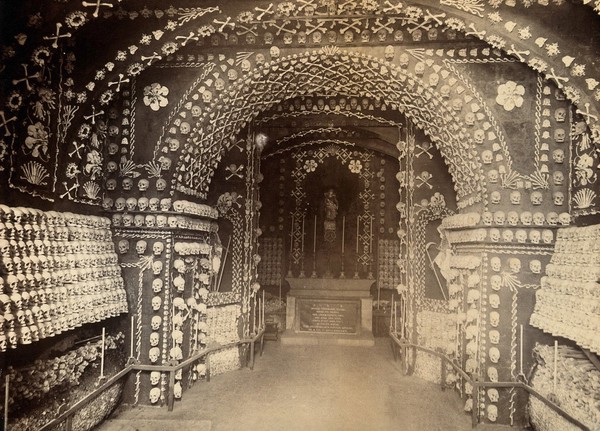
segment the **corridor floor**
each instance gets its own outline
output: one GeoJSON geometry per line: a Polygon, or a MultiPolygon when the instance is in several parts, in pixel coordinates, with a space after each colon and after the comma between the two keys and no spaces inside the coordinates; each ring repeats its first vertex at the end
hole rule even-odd
{"type": "MultiPolygon", "coordinates": [[[[123,408],[100,427],[98,431],[167,430],[187,431],[264,430],[308,431],[361,430],[438,431],[471,430],[470,417],[462,411],[462,402],[454,391],[442,392],[438,386],[412,376],[402,376],[399,363],[393,361],[388,339],[377,339],[375,347],[312,346],[283,346],[276,342],[266,342],[264,355],[257,358],[254,370],[245,369],[213,377],[210,382],[197,384],[185,393],[182,400],[176,403],[173,412],[169,413],[166,408],[123,408]]],[[[479,430],[499,429],[500,427],[479,426],[479,430]]]]}

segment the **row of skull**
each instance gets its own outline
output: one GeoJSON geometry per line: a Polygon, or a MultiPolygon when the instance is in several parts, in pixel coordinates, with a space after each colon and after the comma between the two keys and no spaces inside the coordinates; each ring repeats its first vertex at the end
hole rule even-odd
{"type": "Polygon", "coordinates": [[[160,199],[156,197],[151,198],[143,197],[138,198],[132,197],[126,198],[120,197],[115,200],[109,197],[105,197],[102,204],[104,210],[108,211],[113,209],[117,211],[162,211],[166,212],[171,210],[172,204],[172,198],[164,198],[160,199]]]}
{"type": "Polygon", "coordinates": [[[74,226],[60,226],[48,225],[44,222],[39,223],[17,222],[6,221],[0,223],[0,238],[21,241],[43,240],[72,241],[106,241],[111,239],[111,231],[107,228],[98,228],[74,226]]]}
{"type": "Polygon", "coordinates": [[[49,272],[54,273],[57,278],[72,279],[87,278],[88,273],[100,273],[108,271],[117,264],[116,254],[114,253],[90,254],[77,254],[71,253],[63,256],[47,257],[43,254],[39,256],[34,254],[21,256],[17,255],[2,255],[2,265],[6,273],[10,275],[23,275],[30,280],[32,284],[36,282],[36,274],[41,274],[45,272],[49,272]],[[68,271],[67,275],[58,271],[68,271]]]}
{"type": "MultiPolygon", "coordinates": [[[[132,191],[134,187],[134,179],[127,177],[121,181],[120,190],[125,191],[132,191]]],[[[167,181],[163,178],[158,178],[155,183],[155,188],[157,192],[162,192],[166,189],[167,185],[167,181]]],[[[106,190],[111,191],[117,190],[117,180],[114,178],[110,178],[105,181],[106,190]]],[[[138,188],[141,191],[145,191],[149,189],[150,184],[149,180],[145,179],[138,180],[138,188]]]]}
{"type": "MultiPolygon", "coordinates": [[[[165,244],[161,241],[155,241],[152,245],[152,254],[157,257],[161,257],[165,249],[165,244]]],[[[145,255],[148,245],[147,240],[139,240],[136,242],[135,249],[136,253],[140,256],[145,255]]],[[[117,248],[120,254],[126,254],[129,252],[130,246],[129,240],[125,239],[121,239],[117,244],[117,248]]]]}
{"type": "MultiPolygon", "coordinates": [[[[557,238],[557,249],[563,245],[577,246],[577,243],[581,241],[591,241],[592,244],[598,244],[597,238],[598,240],[600,237],[600,224],[593,225],[582,227],[573,227],[561,229],[558,233],[557,238]]],[[[597,251],[600,251],[600,245],[597,251]]]]}
{"type": "Polygon", "coordinates": [[[545,271],[547,276],[557,279],[564,280],[582,282],[597,282],[600,278],[600,267],[594,264],[590,265],[570,265],[551,263],[546,266],[545,271]]]}
{"type": "MultiPolygon", "coordinates": [[[[520,259],[515,257],[507,258],[507,262],[510,272],[514,274],[520,272],[521,268],[521,264],[520,259]]],[[[496,256],[492,256],[489,261],[490,268],[495,272],[501,272],[502,268],[502,263],[500,257],[496,256]]],[[[529,261],[529,267],[530,271],[534,274],[540,274],[542,269],[542,263],[537,259],[533,259],[529,261]]],[[[496,283],[492,283],[492,287],[496,286],[496,283]]]]}
{"type": "Polygon", "coordinates": [[[519,224],[525,226],[542,226],[546,224],[552,226],[560,225],[565,226],[569,225],[571,221],[571,216],[566,212],[558,214],[555,212],[549,212],[545,215],[541,212],[536,212],[532,214],[530,211],[522,211],[521,213],[517,213],[517,211],[508,211],[506,214],[502,209],[494,212],[486,211],[481,214],[481,223],[486,226],[499,225],[503,225],[507,224],[511,226],[518,226],[519,224]]]}
{"type": "MultiPolygon", "coordinates": [[[[541,191],[534,190],[529,195],[531,205],[538,206],[544,202],[544,195],[541,191]]],[[[552,193],[552,203],[556,206],[563,206],[565,203],[565,194],[559,190],[552,193]]],[[[521,192],[514,190],[509,193],[509,202],[513,205],[521,205],[521,192]]],[[[501,204],[503,195],[499,190],[495,190],[490,193],[490,202],[496,205],[501,204]]],[[[489,178],[489,171],[488,176],[489,178]]]]}
{"type": "Polygon", "coordinates": [[[528,238],[531,244],[552,244],[554,237],[553,231],[549,229],[545,229],[540,232],[539,230],[529,230],[529,236],[524,229],[521,229],[514,231],[510,229],[501,230],[496,228],[489,229],[487,237],[490,241],[495,243],[500,242],[510,243],[516,240],[517,243],[526,243],[528,238]]]}
{"type": "Polygon", "coordinates": [[[46,226],[63,227],[77,227],[95,229],[108,229],[110,226],[110,222],[107,218],[98,216],[78,214],[69,212],[45,211],[36,208],[22,207],[10,207],[0,203],[0,221],[4,223],[8,222],[13,223],[37,225],[45,224],[46,226]]]}
{"type": "Polygon", "coordinates": [[[167,216],[163,214],[154,215],[150,214],[145,215],[141,214],[121,213],[116,213],[112,215],[112,222],[114,227],[154,227],[174,229],[185,229],[208,232],[214,230],[217,226],[210,221],[195,219],[179,215],[177,216],[173,215],[167,216]]]}

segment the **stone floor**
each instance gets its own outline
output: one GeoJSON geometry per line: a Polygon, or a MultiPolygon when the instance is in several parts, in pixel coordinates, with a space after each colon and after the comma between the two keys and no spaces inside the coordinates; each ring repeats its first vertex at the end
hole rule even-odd
{"type": "MultiPolygon", "coordinates": [[[[209,383],[198,384],[184,394],[183,400],[176,402],[173,412],[169,413],[166,408],[122,408],[100,427],[98,431],[152,431],[167,430],[188,431],[263,430],[310,431],[357,430],[446,431],[471,430],[470,417],[462,411],[462,402],[454,391],[442,392],[438,386],[414,377],[401,376],[399,363],[394,363],[387,339],[377,339],[375,347],[315,346],[283,346],[276,342],[267,342],[263,357],[258,357],[254,371],[245,369],[213,377],[209,383]]],[[[479,425],[478,430],[497,430],[505,428],[479,425]]]]}

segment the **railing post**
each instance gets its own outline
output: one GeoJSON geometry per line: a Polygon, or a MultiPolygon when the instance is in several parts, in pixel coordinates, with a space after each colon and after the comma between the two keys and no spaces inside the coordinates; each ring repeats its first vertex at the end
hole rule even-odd
{"type": "Polygon", "coordinates": [[[446,371],[446,361],[444,357],[441,357],[441,390],[444,391],[445,391],[446,371]]]}
{"type": "Polygon", "coordinates": [[[70,415],[66,418],[65,423],[65,431],[72,431],[73,425],[73,415],[70,415]]]}
{"type": "Polygon", "coordinates": [[[473,385],[472,394],[473,403],[472,410],[472,428],[476,428],[478,424],[479,420],[478,413],[479,405],[479,380],[477,375],[473,375],[473,382],[472,387],[473,385]]]}
{"type": "Polygon", "coordinates": [[[169,375],[169,384],[167,400],[168,407],[168,411],[173,411],[174,405],[174,392],[175,376],[175,372],[170,370],[169,375]]]}

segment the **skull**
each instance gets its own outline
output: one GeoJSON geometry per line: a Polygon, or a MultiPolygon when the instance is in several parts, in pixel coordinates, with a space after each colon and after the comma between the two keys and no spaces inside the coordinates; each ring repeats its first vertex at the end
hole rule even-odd
{"type": "Polygon", "coordinates": [[[498,363],[500,357],[500,353],[498,348],[496,347],[491,347],[489,350],[489,357],[491,362],[495,364],[498,363]]]}
{"type": "Polygon", "coordinates": [[[468,304],[472,304],[479,300],[480,296],[480,292],[476,289],[470,289],[467,294],[467,302],[468,304]]]}
{"type": "Polygon", "coordinates": [[[174,347],[170,349],[169,354],[170,354],[170,358],[174,360],[180,360],[183,358],[183,354],[181,348],[178,346],[174,346],[174,347]]]}
{"type": "MultiPolygon", "coordinates": [[[[236,81],[238,78],[238,73],[236,69],[235,69],[232,68],[227,71],[227,76],[230,82],[231,81],[236,81]]],[[[275,48],[277,47],[273,47],[271,48],[275,48]]]]}
{"type": "Polygon", "coordinates": [[[550,244],[552,243],[554,238],[552,237],[554,236],[552,231],[547,229],[546,229],[542,231],[542,241],[546,244],[550,244]]]}
{"type": "Polygon", "coordinates": [[[510,226],[515,226],[518,224],[519,220],[519,216],[517,212],[515,211],[510,211],[507,213],[507,217],[506,220],[510,226]]]}
{"type": "Polygon", "coordinates": [[[266,60],[264,54],[263,54],[260,52],[255,55],[255,60],[257,65],[261,65],[265,63],[266,60]]]}
{"type": "Polygon", "coordinates": [[[157,198],[151,198],[149,201],[149,207],[150,211],[157,211],[159,210],[159,206],[160,200],[157,198]]]}
{"type": "Polygon", "coordinates": [[[565,130],[561,128],[558,128],[554,130],[554,138],[555,142],[559,143],[563,143],[565,141],[565,137],[566,135],[565,130]]]}
{"type": "MultiPolygon", "coordinates": [[[[475,114],[471,112],[467,112],[465,115],[465,124],[468,126],[473,126],[475,123],[475,114]]],[[[483,143],[483,140],[482,141],[483,143]]]]}
{"type": "Polygon", "coordinates": [[[457,98],[452,101],[452,109],[458,113],[459,113],[462,111],[463,107],[463,101],[459,98],[457,98]]]}
{"type": "Polygon", "coordinates": [[[501,236],[500,233],[499,229],[493,228],[489,230],[489,236],[491,241],[494,242],[499,242],[501,236]]]}
{"type": "Polygon", "coordinates": [[[445,99],[449,99],[450,97],[451,88],[448,84],[444,84],[440,89],[440,95],[445,99]]]}
{"type": "Polygon", "coordinates": [[[555,212],[550,212],[546,214],[546,219],[549,225],[553,225],[553,226],[557,225],[558,221],[558,214],[555,212]]]}
{"type": "Polygon", "coordinates": [[[510,194],[510,200],[511,204],[516,205],[520,205],[521,201],[521,193],[517,190],[513,190],[510,194]]]}
{"type": "Polygon", "coordinates": [[[156,182],[156,190],[160,192],[164,191],[167,185],[167,183],[165,179],[163,178],[159,178],[156,182]]]}
{"type": "Polygon", "coordinates": [[[482,152],[481,157],[484,164],[488,165],[492,163],[493,161],[493,155],[492,151],[488,150],[486,150],[482,152]]]}
{"type": "Polygon", "coordinates": [[[393,34],[393,38],[395,42],[402,42],[403,40],[403,34],[402,30],[396,30],[393,34]]]}
{"type": "Polygon", "coordinates": [[[122,221],[122,215],[117,213],[118,214],[113,214],[111,220],[112,218],[112,224],[115,226],[120,226],[122,221]]]}
{"type": "Polygon", "coordinates": [[[501,267],[501,261],[499,257],[495,256],[490,259],[490,265],[493,271],[498,272],[500,271],[501,267]]]}
{"type": "MultiPolygon", "coordinates": [[[[485,135],[485,133],[483,129],[478,129],[473,132],[473,139],[476,144],[481,145],[484,143],[485,135]]],[[[490,164],[493,158],[491,151],[488,151],[484,153],[486,153],[485,160],[489,160],[489,162],[483,162],[490,164]]],[[[473,116],[473,122],[474,120],[474,114],[472,113],[468,113],[467,116],[469,115],[473,116]]],[[[482,156],[483,158],[483,153],[482,156]]]]}
{"type": "MultiPolygon", "coordinates": [[[[487,395],[491,403],[497,403],[499,400],[499,394],[497,389],[495,388],[489,388],[487,391],[487,395]]],[[[499,357],[499,351],[498,353],[498,359],[499,357]]],[[[490,351],[491,353],[491,348],[490,351]]]]}
{"type": "Polygon", "coordinates": [[[525,243],[527,239],[527,233],[525,230],[521,229],[520,229],[515,232],[515,239],[516,239],[518,243],[525,243]]]}
{"type": "Polygon", "coordinates": [[[153,280],[152,285],[152,289],[154,293],[159,293],[161,292],[163,287],[163,283],[162,279],[158,278],[157,278],[153,280]]]}
{"type": "Polygon", "coordinates": [[[564,202],[564,194],[561,192],[554,192],[553,195],[553,199],[554,205],[558,206],[562,206],[564,202]]]}
{"type": "Polygon", "coordinates": [[[156,387],[151,389],[149,395],[149,399],[152,404],[156,404],[159,400],[161,395],[161,391],[160,388],[156,387]]]}
{"type": "Polygon", "coordinates": [[[500,275],[496,274],[495,274],[490,277],[490,284],[492,289],[496,291],[499,291],[501,288],[502,283],[502,279],[500,275]]]}
{"type": "Polygon", "coordinates": [[[409,56],[407,53],[403,52],[399,57],[399,63],[402,68],[407,68],[409,64],[409,56]]]}
{"type": "Polygon", "coordinates": [[[430,86],[434,88],[438,86],[439,82],[439,75],[436,73],[431,73],[429,76],[428,81],[430,86]]]}
{"type": "Polygon", "coordinates": [[[541,192],[539,191],[533,191],[530,195],[530,200],[532,204],[537,206],[542,204],[543,200],[543,196],[541,192]]]}
{"type": "Polygon", "coordinates": [[[502,211],[496,211],[494,214],[494,223],[497,225],[504,225],[506,217],[504,212],[502,211]]]}
{"type": "Polygon", "coordinates": [[[172,203],[172,199],[170,198],[164,198],[160,200],[160,207],[161,211],[168,211],[171,209],[172,203]]]}
{"type": "Polygon", "coordinates": [[[532,224],[532,216],[531,212],[527,211],[525,211],[521,213],[520,218],[521,224],[528,226],[532,224]]]}
{"type": "Polygon", "coordinates": [[[489,302],[491,307],[495,309],[498,309],[500,304],[500,299],[498,295],[499,294],[493,294],[489,295],[489,302]]]}
{"type": "Polygon", "coordinates": [[[156,217],[153,215],[146,215],[145,220],[145,225],[148,227],[154,227],[156,223],[156,217]]]}
{"type": "Polygon", "coordinates": [[[124,178],[122,182],[122,188],[124,191],[128,191],[132,190],[133,186],[133,180],[130,178],[124,178]]]}
{"type": "Polygon", "coordinates": [[[569,225],[571,221],[571,217],[569,213],[564,212],[559,214],[558,219],[559,223],[564,226],[568,226],[569,225]]]}
{"type": "Polygon", "coordinates": [[[419,29],[415,29],[412,33],[412,37],[413,41],[418,42],[420,42],[422,39],[422,31],[419,29]]]}
{"type": "Polygon", "coordinates": [[[144,217],[142,214],[138,214],[134,216],[134,225],[137,227],[143,227],[144,225],[144,217]]]}
{"type": "Polygon", "coordinates": [[[137,254],[141,256],[142,255],[144,254],[147,248],[147,242],[144,240],[138,240],[136,244],[136,250],[137,254]]]}
{"type": "Polygon", "coordinates": [[[415,65],[414,71],[417,76],[423,76],[425,71],[425,63],[421,62],[417,62],[415,65]]]}
{"type": "Polygon", "coordinates": [[[517,274],[515,273],[519,273],[521,269],[521,261],[517,258],[514,257],[509,259],[509,267],[511,272],[517,274]]]}
{"type": "Polygon", "coordinates": [[[514,238],[514,235],[512,231],[513,230],[507,229],[502,232],[502,240],[505,242],[512,242],[514,238]]]}
{"type": "MultiPolygon", "coordinates": [[[[215,90],[220,91],[224,90],[225,86],[225,81],[221,78],[217,78],[215,81],[215,90]]],[[[212,97],[211,98],[212,100],[212,97]]]]}
{"type": "Polygon", "coordinates": [[[152,371],[150,374],[150,379],[151,385],[155,386],[159,384],[161,375],[162,374],[158,371],[152,371]]]}
{"type": "Polygon", "coordinates": [[[529,233],[529,240],[534,244],[539,244],[541,239],[541,234],[539,230],[531,230],[529,233]]]}
{"type": "MultiPolygon", "coordinates": [[[[496,405],[491,404],[487,406],[487,418],[492,422],[496,422],[498,417],[498,409],[496,405]]],[[[490,377],[491,381],[497,381],[497,371],[496,374],[496,380],[494,380],[490,377]]],[[[488,374],[489,376],[489,371],[488,374]]]]}
{"type": "Polygon", "coordinates": [[[491,170],[489,170],[487,174],[488,180],[491,184],[495,184],[498,183],[499,178],[499,174],[497,170],[493,169],[491,170]]]}
{"type": "Polygon", "coordinates": [[[118,249],[120,254],[126,254],[129,250],[130,245],[129,244],[128,240],[123,239],[118,242],[118,249]]]}
{"type": "Polygon", "coordinates": [[[484,225],[489,226],[491,226],[493,222],[493,215],[491,212],[487,211],[486,211],[481,214],[481,219],[484,225]]]}
{"type": "Polygon", "coordinates": [[[202,99],[205,104],[209,104],[212,100],[213,96],[211,91],[209,90],[205,90],[202,94],[202,99]]]}
{"type": "Polygon", "coordinates": [[[162,301],[161,297],[157,296],[154,296],[151,301],[151,303],[153,311],[159,311],[161,307],[162,303],[162,301]]]}
{"type": "Polygon", "coordinates": [[[541,263],[539,260],[535,259],[529,262],[530,271],[534,274],[540,274],[541,272],[541,263]]]}
{"type": "Polygon", "coordinates": [[[153,274],[158,276],[159,275],[161,274],[163,268],[163,264],[162,261],[154,261],[152,264],[152,268],[153,274]]]}
{"type": "Polygon", "coordinates": [[[392,61],[395,56],[395,50],[394,46],[390,45],[387,45],[384,50],[384,58],[388,61],[392,61]]]}
{"type": "Polygon", "coordinates": [[[490,320],[490,323],[492,327],[498,327],[499,323],[499,313],[495,311],[492,311],[489,316],[490,320]]]}
{"type": "Polygon", "coordinates": [[[149,186],[149,181],[146,179],[142,179],[138,181],[138,187],[139,191],[143,192],[147,190],[149,186]]]}
{"type": "Polygon", "coordinates": [[[312,40],[314,44],[320,44],[322,40],[323,35],[321,32],[317,31],[316,30],[313,34],[312,32],[312,40]]]}
{"type": "Polygon", "coordinates": [[[117,198],[115,202],[115,209],[118,211],[124,211],[126,207],[126,199],[122,197],[118,198],[117,198]]]}
{"type": "Polygon", "coordinates": [[[565,155],[564,154],[564,150],[560,149],[553,150],[552,157],[555,163],[560,164],[562,164],[564,160],[565,155]]]}
{"type": "Polygon", "coordinates": [[[137,205],[137,199],[133,197],[131,197],[126,200],[126,206],[128,211],[133,211],[136,209],[137,205]]]}
{"type": "Polygon", "coordinates": [[[278,59],[280,56],[280,51],[279,47],[275,46],[271,46],[269,50],[269,53],[272,59],[278,59]]]}
{"type": "Polygon", "coordinates": [[[559,108],[555,110],[554,115],[556,122],[557,122],[561,123],[565,121],[566,115],[566,109],[564,108],[559,108]]]}
{"type": "Polygon", "coordinates": [[[543,213],[539,212],[535,212],[532,217],[533,221],[533,224],[537,226],[541,226],[544,225],[545,221],[545,217],[543,213]]]}
{"type": "Polygon", "coordinates": [[[154,347],[158,346],[159,342],[159,333],[157,332],[152,332],[150,335],[150,344],[153,348],[154,347]]]}
{"type": "Polygon", "coordinates": [[[554,185],[561,186],[559,185],[563,185],[564,181],[564,174],[560,171],[554,171],[552,176],[554,185]]]}
{"type": "Polygon", "coordinates": [[[163,243],[159,241],[155,241],[153,245],[153,254],[156,256],[161,256],[164,250],[164,243],[163,243]]]}
{"type": "Polygon", "coordinates": [[[166,227],[167,225],[167,216],[161,214],[156,216],[156,226],[159,227],[166,227]]]}
{"type": "Polygon", "coordinates": [[[159,316],[153,316],[151,320],[151,327],[153,331],[158,331],[160,328],[162,322],[162,318],[159,316]]]}
{"type": "Polygon", "coordinates": [[[107,172],[109,173],[113,173],[117,171],[118,170],[118,166],[116,162],[114,161],[109,161],[107,164],[107,172]]]}
{"type": "Polygon", "coordinates": [[[182,387],[180,382],[176,382],[173,388],[173,392],[175,400],[176,399],[181,399],[182,397],[182,387]]]}
{"type": "Polygon", "coordinates": [[[191,131],[191,127],[189,123],[187,122],[182,122],[180,125],[180,133],[184,135],[188,135],[191,131]]]}
{"type": "Polygon", "coordinates": [[[488,377],[491,382],[498,382],[498,371],[496,367],[488,367],[487,373],[488,377]]]}
{"type": "Polygon", "coordinates": [[[501,201],[501,197],[502,197],[500,192],[496,190],[497,191],[493,191],[490,195],[490,200],[492,204],[499,204],[501,201]]]}

